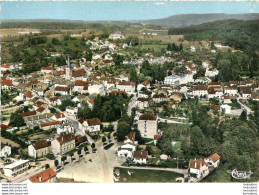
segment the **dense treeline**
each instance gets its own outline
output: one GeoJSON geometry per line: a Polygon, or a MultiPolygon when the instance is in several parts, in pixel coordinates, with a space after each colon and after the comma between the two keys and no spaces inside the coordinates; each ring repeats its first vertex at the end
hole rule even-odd
{"type": "Polygon", "coordinates": [[[173,28],[169,29],[168,33],[169,35],[174,34],[184,34],[187,40],[209,40],[220,41],[224,43],[222,44],[228,45],[237,49],[246,50],[250,50],[259,49],[259,41],[258,43],[259,35],[259,20],[250,21],[228,20],[218,21],[206,23],[200,25],[196,25],[182,28],[173,28]]]}
{"type": "Polygon", "coordinates": [[[53,30],[62,29],[88,29],[107,30],[114,30],[114,26],[112,24],[98,23],[83,22],[77,21],[79,22],[74,21],[70,22],[72,21],[2,21],[1,24],[1,28],[30,28],[49,29],[55,29],[53,30]]]}

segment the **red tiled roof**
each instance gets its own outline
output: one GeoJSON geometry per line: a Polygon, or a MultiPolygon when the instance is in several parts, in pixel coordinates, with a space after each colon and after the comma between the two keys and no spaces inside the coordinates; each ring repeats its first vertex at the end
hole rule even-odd
{"type": "Polygon", "coordinates": [[[76,70],[72,73],[72,77],[80,77],[85,75],[86,73],[87,72],[83,69],[78,69],[80,70],[76,70]]]}
{"type": "Polygon", "coordinates": [[[29,180],[33,183],[37,183],[44,182],[56,176],[58,174],[51,168],[49,168],[29,178],[29,180]]]}
{"type": "Polygon", "coordinates": [[[56,138],[57,140],[60,144],[65,142],[70,141],[75,139],[75,135],[72,133],[68,133],[70,134],[67,134],[60,136],[56,138]]]}
{"type": "Polygon", "coordinates": [[[146,159],[148,156],[148,152],[146,151],[134,151],[133,157],[139,159],[146,159]]]}
{"type": "Polygon", "coordinates": [[[40,106],[45,103],[39,100],[34,104],[38,107],[40,106]]]}
{"type": "Polygon", "coordinates": [[[56,113],[55,116],[57,119],[61,118],[65,118],[65,117],[64,113],[56,113]]]}
{"type": "Polygon", "coordinates": [[[4,68],[10,68],[10,66],[5,64],[2,64],[1,67],[4,68]]]}
{"type": "Polygon", "coordinates": [[[93,118],[89,119],[86,119],[87,122],[89,126],[97,125],[101,125],[101,122],[99,118],[93,118]]]}
{"type": "Polygon", "coordinates": [[[46,109],[44,107],[39,107],[36,111],[41,113],[46,109]]]}
{"type": "Polygon", "coordinates": [[[38,82],[38,80],[34,80],[30,82],[26,85],[26,87],[37,84],[38,82]]]}
{"type": "Polygon", "coordinates": [[[135,83],[127,81],[122,81],[117,85],[127,85],[128,86],[129,85],[134,86],[135,84],[135,83]]]}
{"type": "Polygon", "coordinates": [[[217,153],[215,153],[210,156],[209,157],[214,163],[221,158],[220,157],[217,153]]]}
{"type": "Polygon", "coordinates": [[[55,68],[51,67],[41,67],[41,70],[55,70],[55,68]]]}
{"type": "Polygon", "coordinates": [[[211,105],[210,108],[216,111],[219,111],[220,109],[220,107],[215,105],[211,105]]]}
{"type": "Polygon", "coordinates": [[[109,78],[107,82],[109,84],[115,84],[116,82],[117,81],[113,78],[109,78]]]}
{"type": "Polygon", "coordinates": [[[56,86],[54,90],[57,91],[67,91],[68,93],[69,89],[70,88],[66,87],[57,86],[57,88],[56,86]]]}
{"type": "Polygon", "coordinates": [[[52,97],[48,100],[52,101],[56,101],[57,99],[57,97],[55,96],[53,97],[52,97]]]}
{"type": "Polygon", "coordinates": [[[161,135],[154,135],[154,140],[158,140],[161,139],[161,135]]]}
{"type": "Polygon", "coordinates": [[[201,157],[199,160],[190,160],[189,167],[189,168],[196,169],[200,169],[201,166],[207,166],[209,165],[205,162],[204,161],[201,157]]]}
{"type": "Polygon", "coordinates": [[[35,149],[36,150],[44,148],[51,146],[51,142],[47,142],[46,140],[41,140],[43,141],[38,141],[34,143],[32,143],[32,145],[35,149]]]}
{"type": "Polygon", "coordinates": [[[207,86],[199,85],[195,87],[194,86],[193,90],[206,90],[206,92],[208,87],[207,86]]]}
{"type": "Polygon", "coordinates": [[[1,127],[1,131],[6,130],[10,128],[10,126],[3,124],[0,125],[1,127]]]}
{"type": "Polygon", "coordinates": [[[112,91],[109,93],[116,94],[128,94],[124,91],[112,91]]]}
{"type": "Polygon", "coordinates": [[[126,139],[130,139],[133,143],[135,140],[135,132],[130,132],[126,137],[126,139]]]}
{"type": "Polygon", "coordinates": [[[13,86],[12,80],[7,79],[3,79],[5,80],[2,80],[1,85],[2,86],[6,85],[9,86],[13,86]]]}
{"type": "Polygon", "coordinates": [[[49,126],[56,125],[60,124],[60,121],[51,121],[53,122],[41,123],[40,125],[41,127],[45,127],[49,126]]]}
{"type": "Polygon", "coordinates": [[[88,83],[84,81],[80,80],[76,80],[75,82],[75,86],[83,86],[88,85],[88,83]]]}
{"type": "Polygon", "coordinates": [[[94,104],[94,100],[89,100],[88,102],[92,104],[94,104]]]}
{"type": "Polygon", "coordinates": [[[58,73],[57,74],[61,75],[66,74],[66,71],[64,70],[60,70],[56,72],[58,73]]]}
{"type": "Polygon", "coordinates": [[[25,93],[24,96],[30,98],[34,97],[33,96],[32,92],[30,91],[29,91],[25,93]]]}
{"type": "Polygon", "coordinates": [[[36,111],[29,111],[27,112],[19,113],[19,115],[23,116],[27,116],[36,115],[36,111]]]}
{"type": "Polygon", "coordinates": [[[145,81],[141,83],[142,85],[146,86],[150,84],[150,82],[149,81],[145,81]]]}

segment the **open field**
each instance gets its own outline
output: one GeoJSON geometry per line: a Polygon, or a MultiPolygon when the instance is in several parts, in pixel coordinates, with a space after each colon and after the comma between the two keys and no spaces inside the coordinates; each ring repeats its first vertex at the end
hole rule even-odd
{"type": "Polygon", "coordinates": [[[137,169],[119,168],[115,168],[120,170],[120,177],[119,182],[123,182],[123,179],[126,178],[126,182],[136,183],[141,182],[139,183],[152,182],[156,182],[163,183],[172,182],[173,184],[175,181],[176,183],[175,178],[179,177],[183,177],[183,175],[178,173],[175,173],[170,171],[154,170],[137,169]],[[133,173],[132,177],[128,175],[128,171],[134,172],[133,173]]]}

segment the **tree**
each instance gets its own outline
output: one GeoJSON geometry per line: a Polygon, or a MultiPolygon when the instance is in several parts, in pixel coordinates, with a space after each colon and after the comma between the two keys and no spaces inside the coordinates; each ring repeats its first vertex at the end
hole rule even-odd
{"type": "Polygon", "coordinates": [[[126,135],[128,135],[131,131],[131,126],[126,122],[119,122],[117,128],[117,138],[118,142],[122,141],[124,140],[126,135]]]}
{"type": "Polygon", "coordinates": [[[67,157],[66,156],[62,156],[61,160],[63,164],[64,162],[65,161],[67,160],[67,157]]]}
{"type": "Polygon", "coordinates": [[[47,164],[45,165],[45,169],[47,169],[51,167],[49,166],[51,165],[47,164]]]}
{"type": "Polygon", "coordinates": [[[59,161],[57,160],[55,160],[54,163],[57,168],[59,164],[59,161]]]}
{"type": "Polygon", "coordinates": [[[246,121],[247,119],[247,114],[246,110],[243,110],[243,112],[241,114],[239,118],[241,119],[239,120],[246,121]]]}
{"type": "Polygon", "coordinates": [[[107,136],[107,137],[110,141],[111,137],[110,132],[107,136]]]}
{"type": "Polygon", "coordinates": [[[104,136],[103,135],[102,140],[103,143],[106,142],[106,137],[104,136]]]}
{"type": "Polygon", "coordinates": [[[91,146],[91,147],[93,151],[95,147],[95,143],[92,143],[91,146]]]}
{"type": "Polygon", "coordinates": [[[80,148],[77,152],[77,153],[80,159],[81,151],[81,150],[80,148]]]}
{"type": "Polygon", "coordinates": [[[129,77],[131,81],[137,83],[138,79],[137,73],[135,69],[136,68],[131,68],[130,70],[129,77]]]}
{"type": "Polygon", "coordinates": [[[22,116],[17,113],[19,112],[16,112],[12,114],[11,115],[9,123],[9,126],[16,127],[20,127],[25,125],[25,122],[22,116]]]}
{"type": "Polygon", "coordinates": [[[60,39],[58,39],[54,37],[53,39],[52,37],[52,44],[55,45],[60,45],[61,44],[59,40],[60,39]]]}
{"type": "Polygon", "coordinates": [[[88,146],[85,146],[84,149],[85,155],[88,151],[88,146]]]}
{"type": "Polygon", "coordinates": [[[71,163],[73,159],[74,158],[72,158],[74,154],[72,150],[69,154],[69,155],[71,158],[71,163]]]}

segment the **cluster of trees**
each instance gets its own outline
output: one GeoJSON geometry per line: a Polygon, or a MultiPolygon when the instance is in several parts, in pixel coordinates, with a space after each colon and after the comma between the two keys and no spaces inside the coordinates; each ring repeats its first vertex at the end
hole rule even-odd
{"type": "Polygon", "coordinates": [[[67,97],[63,99],[62,104],[57,107],[62,111],[65,111],[66,107],[69,106],[73,107],[76,106],[76,103],[72,101],[72,100],[67,97]]]}
{"type": "Polygon", "coordinates": [[[170,44],[172,43],[168,43],[167,48],[168,51],[174,51],[178,52],[183,50],[183,46],[181,42],[179,45],[179,46],[175,43],[170,44]]]}
{"type": "Polygon", "coordinates": [[[113,60],[116,66],[120,67],[120,65],[121,67],[123,62],[125,58],[125,57],[121,55],[115,53],[113,56],[113,60]]]}
{"type": "Polygon", "coordinates": [[[259,70],[258,72],[259,64],[259,59],[257,54],[252,52],[251,56],[248,55],[244,53],[238,52],[233,53],[229,51],[230,52],[220,52],[218,53],[214,62],[214,67],[218,69],[219,71],[218,80],[222,81],[239,80],[240,80],[240,76],[245,76],[243,75],[250,76],[255,76],[259,75],[259,70]]]}
{"type": "Polygon", "coordinates": [[[82,118],[86,119],[96,117],[100,118],[102,122],[110,122],[118,120],[122,115],[125,111],[125,108],[130,98],[130,97],[124,94],[109,94],[104,96],[98,95],[97,96],[94,100],[95,103],[93,109],[90,109],[87,102],[83,102],[81,108],[79,108],[78,113],[78,118],[82,118]]]}
{"type": "Polygon", "coordinates": [[[54,38],[56,37],[52,38],[52,44],[55,45],[61,45],[61,43],[58,38],[54,38]]]}
{"type": "Polygon", "coordinates": [[[47,41],[47,37],[45,36],[29,36],[29,38],[26,43],[26,46],[31,47],[29,46],[41,44],[43,43],[46,43],[47,41]]]}
{"type": "Polygon", "coordinates": [[[18,127],[18,128],[25,125],[25,122],[22,116],[17,113],[20,113],[24,111],[23,109],[18,109],[18,110],[11,114],[10,120],[8,125],[12,127],[18,127]]]}
{"type": "Polygon", "coordinates": [[[140,41],[138,37],[136,36],[128,36],[125,40],[125,41],[128,45],[131,44],[132,46],[136,46],[140,44],[140,41]]]}

